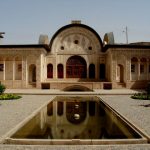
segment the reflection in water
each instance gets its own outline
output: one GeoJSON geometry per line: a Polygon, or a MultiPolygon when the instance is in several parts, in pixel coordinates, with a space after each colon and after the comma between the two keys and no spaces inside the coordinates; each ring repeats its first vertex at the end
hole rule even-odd
{"type": "Polygon", "coordinates": [[[12,136],[12,138],[29,138],[33,139],[37,138],[38,139],[118,139],[137,138],[141,137],[130,127],[126,124],[117,116],[97,97],[84,97],[86,96],[80,97],[74,97],[58,96],[44,108],[35,116],[27,123],[12,136]]]}

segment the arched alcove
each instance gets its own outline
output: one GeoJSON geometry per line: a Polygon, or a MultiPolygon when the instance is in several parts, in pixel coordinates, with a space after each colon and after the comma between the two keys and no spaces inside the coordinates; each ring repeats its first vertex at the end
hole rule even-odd
{"type": "Polygon", "coordinates": [[[53,65],[52,64],[48,64],[47,67],[47,78],[53,78],[53,65]]]}
{"type": "Polygon", "coordinates": [[[72,56],[67,60],[66,67],[66,77],[69,78],[86,78],[87,76],[87,65],[85,59],[80,56],[72,56]]]}
{"type": "Polygon", "coordinates": [[[90,64],[89,67],[89,78],[91,79],[95,79],[95,65],[94,64],[90,64]]]}
{"type": "Polygon", "coordinates": [[[31,64],[29,67],[29,83],[35,83],[36,81],[36,65],[35,64],[31,64]]]}
{"type": "Polygon", "coordinates": [[[62,64],[58,64],[57,69],[58,78],[63,78],[64,76],[64,72],[63,65],[62,64]]]}

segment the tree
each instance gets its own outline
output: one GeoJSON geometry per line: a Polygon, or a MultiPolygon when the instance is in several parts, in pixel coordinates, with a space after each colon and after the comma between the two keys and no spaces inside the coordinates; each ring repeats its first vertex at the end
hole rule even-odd
{"type": "Polygon", "coordinates": [[[150,83],[149,81],[146,89],[147,95],[147,99],[149,99],[150,95],[150,83]]]}
{"type": "Polygon", "coordinates": [[[0,94],[3,94],[6,88],[4,85],[0,83],[0,94]]]}

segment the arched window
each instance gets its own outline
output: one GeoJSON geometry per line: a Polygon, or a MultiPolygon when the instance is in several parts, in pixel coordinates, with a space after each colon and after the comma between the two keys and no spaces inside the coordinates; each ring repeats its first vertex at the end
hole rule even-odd
{"type": "Polygon", "coordinates": [[[140,73],[142,74],[146,72],[146,58],[141,58],[140,61],[140,73]]]}
{"type": "Polygon", "coordinates": [[[136,57],[133,57],[131,60],[131,73],[136,73],[137,68],[136,70],[137,67],[137,65],[138,59],[136,57]]]}
{"type": "Polygon", "coordinates": [[[87,74],[87,68],[86,61],[84,60],[85,59],[79,56],[74,56],[70,57],[67,61],[66,68],[66,77],[69,78],[86,78],[87,74]]]}
{"type": "Polygon", "coordinates": [[[63,78],[64,73],[63,70],[63,65],[62,64],[58,64],[57,69],[58,78],[63,78]]]}
{"type": "Polygon", "coordinates": [[[95,77],[95,65],[94,64],[90,64],[89,69],[89,77],[90,79],[94,79],[95,77]]]}
{"type": "Polygon", "coordinates": [[[52,64],[48,64],[47,67],[47,78],[53,78],[53,65],[52,64]]]}
{"type": "Polygon", "coordinates": [[[100,64],[99,75],[100,80],[104,80],[106,75],[106,69],[105,64],[100,64]]]}

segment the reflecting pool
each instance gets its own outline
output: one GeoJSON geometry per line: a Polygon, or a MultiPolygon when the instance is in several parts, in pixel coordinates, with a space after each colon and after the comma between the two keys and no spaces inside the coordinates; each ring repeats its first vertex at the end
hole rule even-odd
{"type": "Polygon", "coordinates": [[[14,133],[8,138],[6,143],[14,144],[18,143],[19,144],[97,144],[120,143],[146,143],[147,141],[134,127],[119,114],[114,110],[102,101],[99,97],[93,96],[56,96],[54,100],[50,102],[29,120],[24,124],[14,133]]]}

